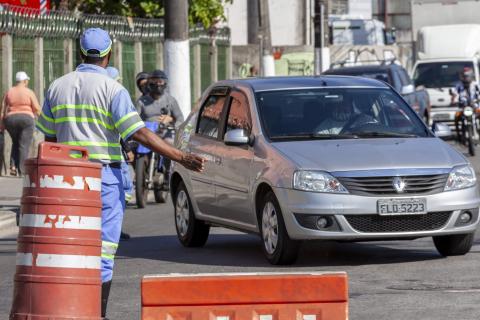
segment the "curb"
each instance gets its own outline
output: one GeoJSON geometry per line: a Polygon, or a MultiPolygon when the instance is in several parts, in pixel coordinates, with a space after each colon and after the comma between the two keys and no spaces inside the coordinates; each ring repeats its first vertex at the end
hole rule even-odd
{"type": "Polygon", "coordinates": [[[16,217],[16,213],[12,211],[0,211],[0,238],[3,237],[13,235],[17,233],[16,217]]]}

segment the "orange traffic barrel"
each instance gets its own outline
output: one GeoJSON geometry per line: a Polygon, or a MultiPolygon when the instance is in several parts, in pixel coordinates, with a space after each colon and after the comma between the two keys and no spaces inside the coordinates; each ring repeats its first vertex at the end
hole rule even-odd
{"type": "Polygon", "coordinates": [[[142,280],[141,296],[142,300],[142,320],[202,320],[207,319],[216,320],[348,320],[348,282],[346,272],[335,273],[237,274],[169,275],[145,276],[142,280]]]}
{"type": "Polygon", "coordinates": [[[83,319],[101,319],[101,165],[89,162],[87,150],[83,148],[44,142],[39,145],[38,158],[25,160],[25,171],[19,227],[14,294],[10,319],[83,319]]]}

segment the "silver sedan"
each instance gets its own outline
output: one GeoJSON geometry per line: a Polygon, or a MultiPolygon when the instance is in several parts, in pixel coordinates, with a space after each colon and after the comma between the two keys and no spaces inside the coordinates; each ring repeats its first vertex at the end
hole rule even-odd
{"type": "Polygon", "coordinates": [[[181,148],[204,156],[208,160],[204,173],[193,173],[178,165],[172,167],[171,188],[175,211],[175,223],[179,240],[186,246],[204,246],[211,226],[220,226],[261,235],[263,252],[271,264],[289,264],[296,260],[301,240],[322,239],[349,241],[431,237],[440,255],[464,255],[470,250],[478,223],[480,198],[474,171],[465,157],[436,136],[395,91],[380,81],[351,77],[326,76],[312,77],[256,79],[221,81],[207,89],[197,107],[178,131],[176,145],[181,148]]]}

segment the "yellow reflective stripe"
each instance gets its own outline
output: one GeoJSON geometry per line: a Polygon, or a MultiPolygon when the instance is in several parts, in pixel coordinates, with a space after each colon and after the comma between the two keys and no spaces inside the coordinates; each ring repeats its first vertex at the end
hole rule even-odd
{"type": "Polygon", "coordinates": [[[48,134],[56,135],[56,130],[47,129],[47,128],[43,126],[40,122],[36,121],[38,122],[36,123],[39,128],[43,131],[48,134]]]}
{"type": "Polygon", "coordinates": [[[52,118],[47,116],[42,112],[40,116],[44,119],[49,122],[53,123],[56,121],[52,118]]]}
{"type": "Polygon", "coordinates": [[[123,123],[130,118],[139,114],[136,112],[131,112],[121,118],[120,120],[115,123],[115,127],[117,128],[123,123]]]}
{"type": "Polygon", "coordinates": [[[67,104],[69,105],[58,105],[51,109],[52,113],[53,113],[59,110],[68,109],[82,109],[96,111],[108,117],[112,117],[111,113],[103,109],[103,108],[92,105],[80,104],[82,105],[71,105],[67,104]]]}
{"type": "Polygon", "coordinates": [[[95,123],[103,126],[107,129],[112,130],[115,128],[113,126],[106,123],[100,120],[94,118],[80,117],[64,117],[60,118],[56,118],[55,120],[55,123],[71,122],[82,122],[95,123]]]}
{"type": "Polygon", "coordinates": [[[89,158],[91,159],[104,160],[109,160],[122,161],[122,155],[117,155],[99,154],[89,154],[89,158]]]}
{"type": "Polygon", "coordinates": [[[88,146],[109,147],[121,147],[121,144],[119,143],[99,142],[91,141],[69,141],[65,142],[62,142],[62,144],[64,144],[74,146],[88,146]]]}
{"type": "Polygon", "coordinates": [[[124,139],[134,130],[142,126],[143,126],[143,122],[138,122],[132,125],[124,131],[121,135],[122,138],[124,139]]]}
{"type": "Polygon", "coordinates": [[[115,256],[116,255],[104,254],[102,252],[101,257],[103,258],[111,260],[114,260],[115,256]]]}

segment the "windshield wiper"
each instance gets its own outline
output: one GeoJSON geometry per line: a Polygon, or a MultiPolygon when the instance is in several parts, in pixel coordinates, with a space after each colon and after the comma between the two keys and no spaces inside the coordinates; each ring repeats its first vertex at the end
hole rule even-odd
{"type": "Polygon", "coordinates": [[[327,134],[307,133],[299,133],[301,134],[289,135],[283,135],[271,136],[270,138],[273,140],[310,140],[308,139],[314,140],[347,139],[356,139],[360,138],[356,135],[350,134],[327,134]]]}
{"type": "Polygon", "coordinates": [[[362,132],[356,133],[358,137],[363,138],[375,138],[379,137],[392,138],[397,138],[395,137],[404,138],[418,138],[419,136],[415,134],[398,133],[390,132],[377,132],[371,131],[373,132],[362,132]]]}

